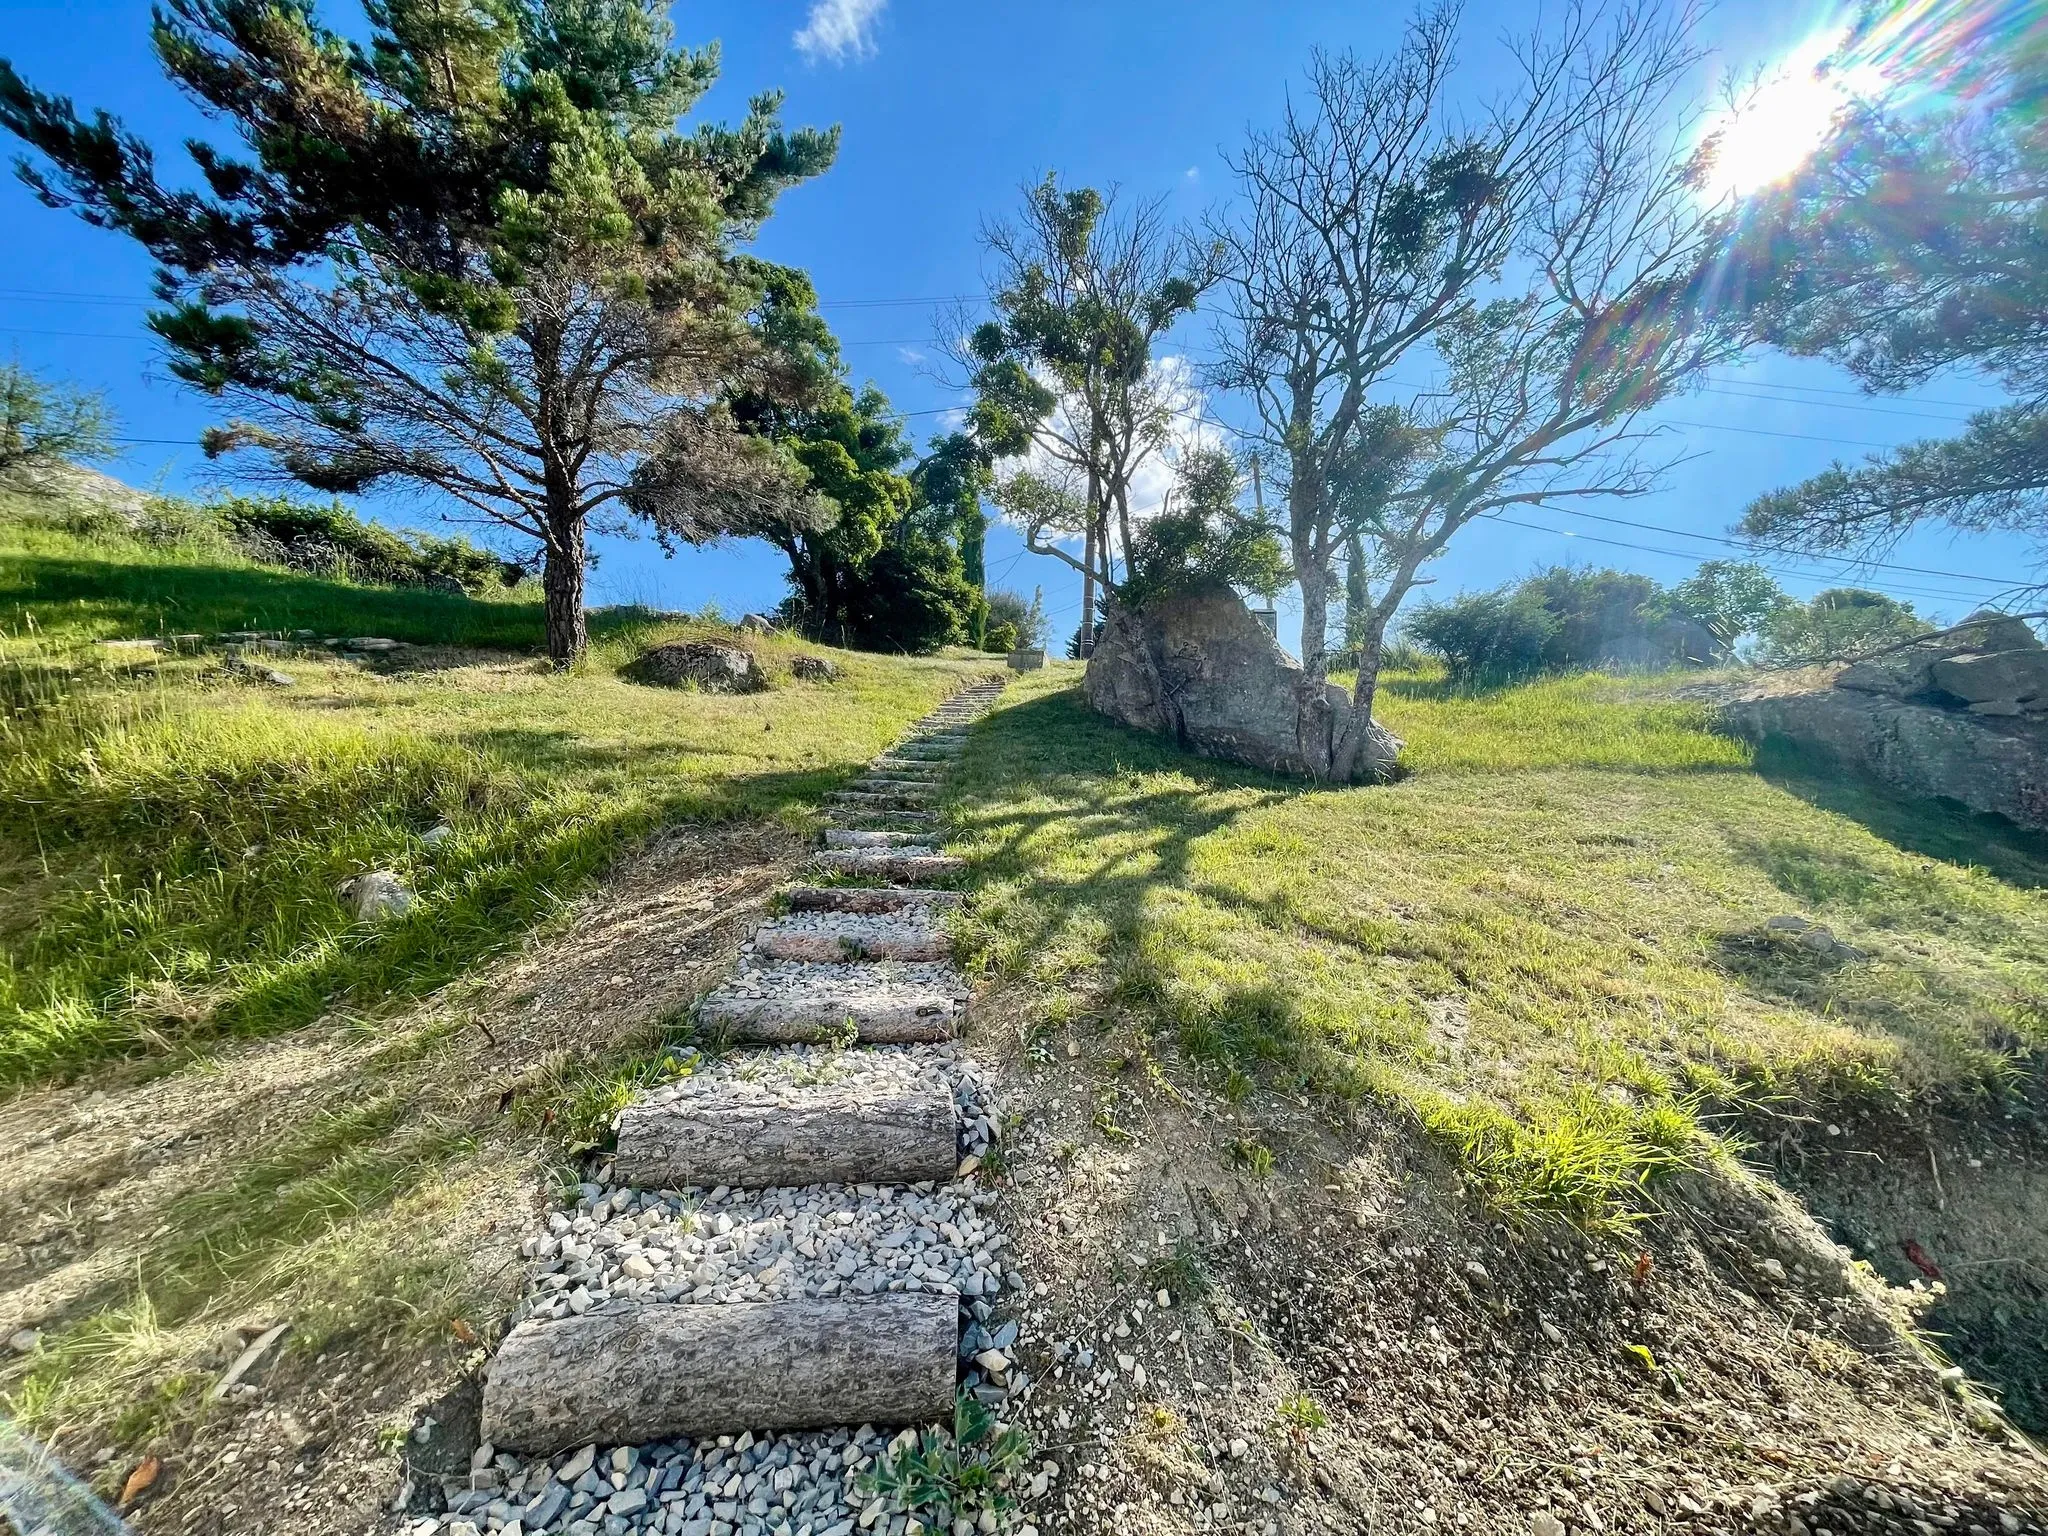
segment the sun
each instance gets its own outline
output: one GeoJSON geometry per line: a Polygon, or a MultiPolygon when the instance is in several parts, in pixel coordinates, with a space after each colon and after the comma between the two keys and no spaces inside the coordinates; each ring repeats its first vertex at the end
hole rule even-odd
{"type": "Polygon", "coordinates": [[[1706,136],[1714,141],[1714,161],[1704,192],[1711,200],[1745,196],[1791,177],[1822,144],[1841,106],[1878,84],[1870,67],[1846,66],[1837,56],[1849,34],[1845,27],[1814,34],[1762,75],[1742,99],[1707,124],[1706,136]]]}

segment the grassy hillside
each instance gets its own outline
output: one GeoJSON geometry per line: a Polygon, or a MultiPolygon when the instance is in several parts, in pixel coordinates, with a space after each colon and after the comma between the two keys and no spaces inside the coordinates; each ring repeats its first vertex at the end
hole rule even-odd
{"type": "Polygon", "coordinates": [[[837,654],[838,681],[800,684],[788,675],[795,642],[765,639],[755,646],[776,686],[764,695],[720,698],[638,686],[617,673],[645,644],[705,629],[628,614],[600,624],[591,656],[569,676],[516,656],[438,649],[376,668],[318,651],[277,660],[296,686],[274,689],[222,670],[217,654],[110,661],[91,638],[167,631],[294,627],[470,646],[538,641],[535,604],[324,582],[188,549],[159,549],[15,526],[0,553],[0,621],[13,635],[0,670],[8,713],[0,722],[0,1087],[78,1068],[97,1059],[178,1049],[204,1039],[285,1030],[342,1003],[359,1008],[446,980],[543,917],[632,841],[666,820],[798,817],[977,665],[837,654]],[[333,893],[338,881],[373,867],[397,870],[424,898],[410,917],[370,928],[352,924],[333,893]],[[456,836],[431,849],[420,836],[443,821],[456,836]]]}
{"type": "Polygon", "coordinates": [[[1069,669],[1051,669],[1014,689],[968,755],[960,815],[984,881],[973,939],[1000,972],[1037,983],[1027,997],[1042,1025],[1112,1029],[1134,1017],[1134,1065],[1158,1034],[1244,1092],[1257,1082],[1402,1106],[1455,1153],[1501,1207],[1562,1213],[1595,1225],[1626,1220],[1657,1173],[1702,1155],[1701,1123],[1719,1111],[1824,1119],[1863,1107],[1998,1106],[2038,1086],[2048,1018],[2048,851],[1933,808],[1911,811],[1795,765],[1759,772],[1747,748],[1708,729],[1704,713],[1642,684],[1589,676],[1466,695],[1424,676],[1391,679],[1383,715],[1408,742],[1409,777],[1388,788],[1315,789],[1192,758],[1089,713],[1069,669]],[[1869,958],[1844,962],[1767,939],[1762,924],[1781,913],[1815,918],[1869,958]]]}

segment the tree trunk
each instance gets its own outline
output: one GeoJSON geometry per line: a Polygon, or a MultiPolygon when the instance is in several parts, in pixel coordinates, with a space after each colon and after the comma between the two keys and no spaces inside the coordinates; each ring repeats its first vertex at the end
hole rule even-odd
{"type": "Polygon", "coordinates": [[[1377,676],[1382,663],[1386,618],[1377,611],[1368,610],[1361,618],[1358,646],[1358,671],[1350,707],[1332,754],[1331,775],[1338,782],[1349,783],[1370,732],[1377,687],[1377,676]]]}
{"type": "Polygon", "coordinates": [[[1346,650],[1356,651],[1362,647],[1370,620],[1370,602],[1367,587],[1362,540],[1355,534],[1346,539],[1346,596],[1344,646],[1346,650]]]}
{"type": "Polygon", "coordinates": [[[1095,606],[1096,524],[1092,509],[1089,515],[1084,554],[1084,582],[1078,648],[1080,657],[1085,660],[1090,652],[1094,627],[1095,606]]]}
{"type": "Polygon", "coordinates": [[[550,518],[550,535],[545,552],[543,583],[546,641],[550,658],[557,667],[567,667],[581,655],[588,645],[584,606],[585,566],[585,519],[572,513],[563,519],[550,518]]]}
{"type": "Polygon", "coordinates": [[[1333,752],[1337,722],[1326,694],[1329,573],[1327,540],[1321,536],[1320,484],[1314,466],[1296,462],[1289,489],[1289,519],[1291,551],[1303,606],[1300,638],[1302,673],[1297,692],[1297,746],[1305,762],[1319,779],[1334,775],[1333,752]]]}

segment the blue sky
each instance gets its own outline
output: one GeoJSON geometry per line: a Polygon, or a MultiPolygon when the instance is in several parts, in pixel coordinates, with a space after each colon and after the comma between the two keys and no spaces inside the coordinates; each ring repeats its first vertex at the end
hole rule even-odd
{"type": "MultiPolygon", "coordinates": [[[[923,441],[957,401],[925,364],[938,302],[982,290],[978,227],[1013,206],[1020,182],[1046,172],[1168,200],[1174,214],[1192,218],[1229,200],[1226,154],[1250,125],[1271,122],[1314,48],[1380,51],[1396,40],[1400,8],[1307,0],[1047,3],[1010,7],[929,0],[725,0],[674,8],[679,39],[722,42],[725,74],[702,111],[733,119],[756,90],[783,88],[788,122],[843,125],[844,151],[831,173],[787,195],[759,244],[761,254],[811,270],[857,377],[881,383],[923,441]]],[[[1435,569],[1435,594],[1485,587],[1555,562],[1610,564],[1674,581],[1711,556],[1750,497],[1874,448],[1948,431],[1968,408],[1997,400],[1997,390],[1967,376],[1940,380],[1912,396],[1869,399],[1827,365],[1763,353],[1666,411],[1672,451],[1688,456],[1651,498],[1586,509],[1654,528],[1620,527],[1562,507],[1529,512],[1518,526],[1468,528],[1435,569]]],[[[232,476],[189,446],[214,414],[166,374],[142,325],[149,267],[128,242],[42,207],[9,177],[0,189],[0,355],[107,392],[132,443],[115,472],[138,484],[197,490],[232,476]]],[[[166,150],[199,126],[189,107],[163,81],[147,48],[147,0],[0,0],[0,52],[37,86],[114,112],[166,150]]],[[[592,599],[741,612],[771,606],[784,592],[779,558],[764,545],[737,544],[665,558],[650,541],[603,541],[592,599]]],[[[1888,557],[1920,571],[1865,571],[1856,579],[1909,598],[1924,612],[1957,617],[2034,562],[2017,541],[1925,533],[1888,557]]],[[[1834,17],[1834,8],[1804,0],[1725,0],[1703,24],[1719,70],[1745,70],[1784,53],[1834,17]]],[[[1040,584],[1062,638],[1077,619],[1078,585],[1060,564],[1024,552],[1015,534],[999,527],[990,541],[991,584],[1028,592],[1040,584]]],[[[1532,4],[1474,0],[1466,29],[1471,88],[1483,91],[1499,57],[1497,38],[1535,13],[1532,4]]],[[[1783,564],[1786,587],[1806,594],[1844,579],[1840,566],[1783,564]]],[[[1210,352],[1206,317],[1196,316],[1172,337],[1172,350],[1199,363],[1210,352]]],[[[431,505],[381,503],[370,509],[395,521],[433,524],[431,505]]],[[[355,31],[353,1],[328,15],[355,31]]],[[[1210,408],[1226,424],[1238,413],[1221,397],[1210,408]]]]}

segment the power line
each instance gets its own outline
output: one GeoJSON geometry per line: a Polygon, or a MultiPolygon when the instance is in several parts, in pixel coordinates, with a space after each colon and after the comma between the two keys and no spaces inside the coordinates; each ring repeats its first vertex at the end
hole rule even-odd
{"type": "MultiPolygon", "coordinates": [[[[1924,411],[1855,403],[1811,400],[1789,395],[1752,393],[1749,387],[1732,388],[1704,386],[1699,393],[1720,395],[1729,398],[1770,403],[1788,403],[1812,409],[1856,411],[1872,414],[1904,417],[1929,422],[1966,422],[1966,416],[1932,415],[1924,411]]],[[[1767,386],[1752,386],[1759,389],[1767,386]]]]}
{"type": "MultiPolygon", "coordinates": [[[[1668,549],[1529,523],[1500,514],[1484,514],[1487,520],[1525,529],[1588,542],[1685,560],[1697,560],[1697,555],[1692,552],[1668,549]]],[[[1983,602],[1993,600],[1983,595],[1933,591],[1896,583],[1887,583],[1893,592],[1935,601],[1983,602]]],[[[1773,574],[1800,581],[1815,581],[1838,579],[1810,572],[1802,572],[1757,562],[1773,574]]]]}
{"type": "MultiPolygon", "coordinates": [[[[1906,574],[1979,582],[2003,587],[2009,584],[2001,578],[1915,567],[1889,562],[1823,555],[1803,556],[1796,551],[1766,548],[1764,552],[1809,561],[1834,563],[1856,568],[1895,571],[1906,574]]],[[[1661,534],[1707,541],[1744,550],[1758,549],[1754,544],[1721,536],[1703,534],[1574,509],[1555,509],[1566,515],[1661,534]]]]}

